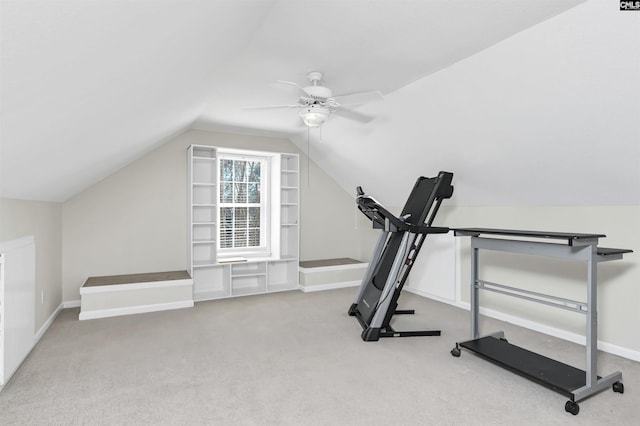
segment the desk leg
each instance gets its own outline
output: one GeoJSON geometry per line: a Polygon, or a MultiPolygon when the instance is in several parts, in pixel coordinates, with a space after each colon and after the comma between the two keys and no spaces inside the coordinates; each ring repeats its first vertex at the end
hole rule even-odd
{"type": "Polygon", "coordinates": [[[597,382],[597,262],[596,258],[597,254],[597,249],[596,245],[591,245],[587,248],[591,250],[587,263],[588,269],[587,304],[586,345],[586,350],[587,354],[586,361],[586,386],[589,388],[595,386],[597,382]]]}
{"type": "Polygon", "coordinates": [[[471,280],[470,295],[471,339],[477,339],[479,336],[479,327],[478,323],[479,319],[479,290],[477,286],[478,274],[478,260],[479,250],[476,245],[476,237],[471,237],[471,280]]]}

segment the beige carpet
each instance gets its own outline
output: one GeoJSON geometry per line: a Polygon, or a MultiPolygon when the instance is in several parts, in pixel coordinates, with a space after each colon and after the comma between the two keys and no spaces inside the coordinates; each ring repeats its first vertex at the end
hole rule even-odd
{"type": "MultiPolygon", "coordinates": [[[[360,340],[360,325],[345,313],[355,297],[356,288],[314,293],[291,292],[198,303],[195,308],[79,322],[77,309],[63,311],[0,395],[0,425],[425,425],[631,425],[640,410],[640,364],[607,354],[599,355],[601,374],[622,370],[625,395],[608,390],[581,402],[577,418],[564,411],[565,396],[530,382],[465,352],[457,359],[448,354],[456,341],[468,337],[468,312],[410,294],[403,294],[400,307],[417,308],[417,315],[397,317],[396,328],[442,328],[443,336],[390,339],[367,343],[360,340]]],[[[584,363],[583,347],[489,319],[481,319],[483,331],[505,330],[509,341],[583,368],[584,363]]]]}

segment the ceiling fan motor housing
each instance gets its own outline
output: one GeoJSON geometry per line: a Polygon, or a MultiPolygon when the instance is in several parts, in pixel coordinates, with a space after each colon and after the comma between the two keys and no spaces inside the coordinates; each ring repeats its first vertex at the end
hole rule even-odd
{"type": "Polygon", "coordinates": [[[314,113],[323,114],[328,116],[331,112],[330,109],[325,107],[320,104],[315,104],[315,103],[303,107],[301,111],[301,113],[314,113]]]}
{"type": "Polygon", "coordinates": [[[312,86],[304,87],[303,91],[311,97],[315,99],[321,100],[325,100],[332,96],[332,91],[328,88],[323,86],[316,85],[312,86]]]}

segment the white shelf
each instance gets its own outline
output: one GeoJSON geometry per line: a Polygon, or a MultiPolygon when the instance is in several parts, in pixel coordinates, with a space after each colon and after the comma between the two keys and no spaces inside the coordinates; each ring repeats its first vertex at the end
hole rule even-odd
{"type": "Polygon", "coordinates": [[[298,289],[299,213],[299,157],[295,154],[280,154],[274,163],[279,169],[275,169],[276,177],[272,180],[278,185],[272,193],[276,210],[274,220],[283,223],[271,231],[277,234],[273,257],[257,258],[249,258],[245,262],[231,263],[218,263],[217,254],[218,226],[217,222],[218,174],[218,148],[200,145],[191,145],[188,152],[189,183],[188,190],[188,226],[189,248],[188,261],[194,284],[194,300],[199,301],[298,289]]]}
{"type": "Polygon", "coordinates": [[[300,259],[297,257],[293,257],[293,256],[291,257],[282,257],[279,259],[275,259],[268,261],[275,263],[280,262],[297,261],[300,259]]]}
{"type": "Polygon", "coordinates": [[[202,268],[207,267],[218,266],[220,265],[213,261],[194,261],[191,266],[193,267],[191,268],[202,268]]]}
{"type": "Polygon", "coordinates": [[[190,151],[193,157],[197,159],[205,159],[216,160],[216,151],[214,147],[206,146],[193,145],[190,147],[190,151]]]}
{"type": "Polygon", "coordinates": [[[267,275],[266,272],[261,272],[263,273],[245,273],[233,274],[231,275],[232,279],[238,277],[251,277],[255,276],[256,277],[261,276],[265,276],[267,275]]]}

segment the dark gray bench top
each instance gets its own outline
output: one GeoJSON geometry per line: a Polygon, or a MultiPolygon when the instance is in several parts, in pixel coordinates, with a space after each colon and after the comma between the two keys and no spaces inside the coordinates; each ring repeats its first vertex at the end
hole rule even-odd
{"type": "Polygon", "coordinates": [[[127,284],[149,282],[166,281],[191,279],[191,277],[187,271],[168,271],[170,272],[146,273],[122,275],[107,276],[89,277],[82,286],[84,287],[105,286],[110,285],[127,284]]]}
{"type": "Polygon", "coordinates": [[[336,258],[334,259],[315,260],[309,261],[300,261],[299,266],[303,268],[313,268],[320,267],[335,266],[356,264],[360,264],[365,263],[351,258],[336,258]]]}

